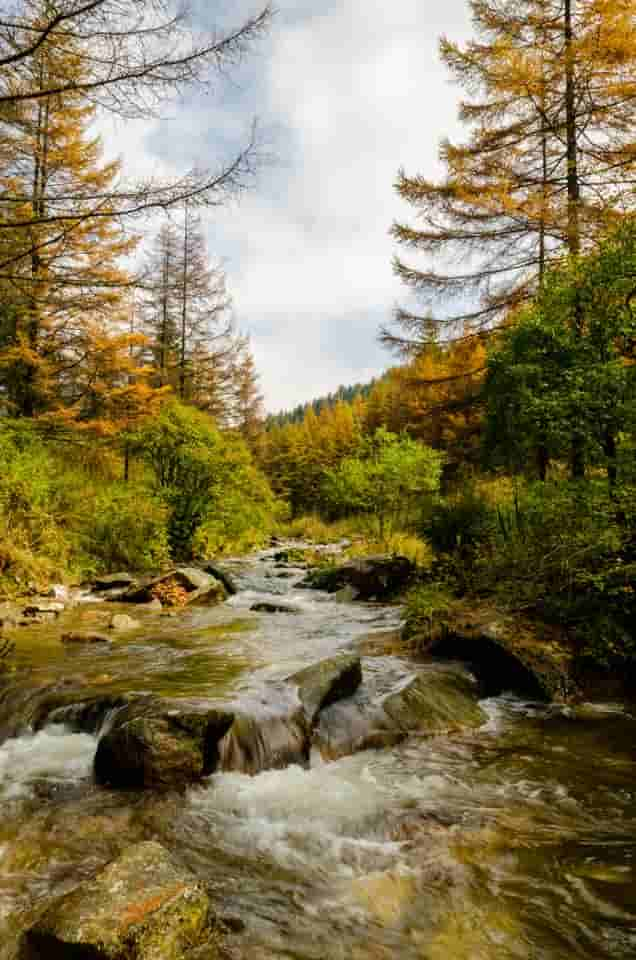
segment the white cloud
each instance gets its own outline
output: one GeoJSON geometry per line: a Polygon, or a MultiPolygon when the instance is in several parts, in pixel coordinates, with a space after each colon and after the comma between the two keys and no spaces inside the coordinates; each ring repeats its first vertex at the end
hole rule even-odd
{"type": "MultiPolygon", "coordinates": [[[[377,328],[403,293],[391,271],[392,242],[387,233],[393,219],[410,215],[395,195],[392,186],[399,166],[434,177],[438,171],[438,140],[457,131],[456,108],[458,95],[438,57],[437,44],[441,32],[460,38],[469,34],[466,0],[448,0],[443,4],[413,0],[340,0],[334,5],[280,0],[278,16],[263,49],[230,86],[218,90],[216,98],[202,98],[181,105],[144,140],[129,132],[119,136],[129,166],[132,146],[134,166],[184,167],[193,162],[211,161],[239,142],[253,112],[259,113],[265,129],[272,131],[278,161],[261,172],[256,191],[245,194],[239,203],[216,212],[209,228],[210,249],[225,259],[241,326],[249,328],[269,409],[289,406],[346,381],[364,379],[392,361],[376,345],[377,328]]],[[[231,7],[237,17],[254,7],[242,0],[231,7]]]]}

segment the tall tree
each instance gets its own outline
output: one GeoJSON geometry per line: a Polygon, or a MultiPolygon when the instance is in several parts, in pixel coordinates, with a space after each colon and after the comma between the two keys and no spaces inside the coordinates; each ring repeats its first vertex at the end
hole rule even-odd
{"type": "Polygon", "coordinates": [[[264,417],[263,404],[263,398],[259,384],[259,380],[248,338],[243,338],[238,358],[234,368],[235,391],[236,401],[235,405],[237,426],[239,431],[248,442],[253,442],[263,428],[264,417]]]}
{"type": "MultiPolygon", "coordinates": [[[[70,97],[130,118],[156,115],[165,101],[194,86],[208,86],[214,74],[241,59],[271,20],[268,7],[227,32],[217,31],[205,36],[193,28],[189,3],[165,0],[16,0],[12,10],[0,16],[0,124],[10,126],[22,113],[40,105],[45,112],[51,99],[70,97]],[[43,62],[49,64],[44,72],[39,69],[43,62]]],[[[81,189],[61,188],[46,209],[21,216],[31,197],[18,182],[4,191],[0,203],[0,236],[8,231],[19,235],[20,243],[0,257],[0,277],[10,274],[41,249],[39,238],[33,235],[33,227],[47,225],[58,238],[63,238],[81,218],[133,218],[145,212],[182,204],[186,199],[201,204],[221,204],[229,194],[244,186],[254,168],[257,146],[254,133],[233,157],[208,170],[192,170],[172,179],[145,178],[125,181],[118,173],[107,183],[84,183],[81,189]]]]}
{"type": "MultiPolygon", "coordinates": [[[[48,217],[59,208],[60,197],[101,191],[106,195],[118,174],[118,163],[102,164],[100,141],[88,133],[96,111],[73,92],[22,103],[9,124],[5,124],[0,185],[6,193],[23,197],[20,204],[4,211],[7,230],[0,233],[0,256],[13,263],[2,282],[12,309],[12,328],[6,331],[0,362],[2,386],[11,413],[27,417],[71,410],[76,420],[88,417],[91,406],[89,381],[84,376],[87,363],[102,353],[114,360],[125,355],[109,349],[107,342],[109,325],[123,315],[122,294],[130,279],[120,266],[120,258],[133,250],[137,239],[125,233],[105,201],[97,217],[91,216],[92,202],[75,204],[75,218],[69,218],[61,235],[48,217]]],[[[30,61],[32,86],[46,86],[51,69],[69,76],[79,75],[78,61],[67,46],[49,42],[30,61]]]]}
{"type": "Polygon", "coordinates": [[[633,178],[636,171],[636,46],[633,42],[636,17],[632,3],[624,0],[470,0],[477,38],[464,46],[441,40],[441,56],[455,77],[472,95],[461,104],[460,117],[472,130],[464,144],[442,143],[441,156],[447,171],[440,183],[400,172],[396,186],[400,196],[412,206],[421,222],[417,227],[395,223],[392,234],[402,246],[435,257],[442,265],[462,261],[463,270],[422,269],[396,257],[395,272],[426,304],[426,312],[406,309],[397,311],[397,327],[383,331],[384,341],[397,348],[418,350],[422,343],[437,335],[454,338],[492,327],[510,310],[533,295],[546,266],[586,247],[611,221],[634,206],[633,178]],[[444,316],[429,314],[443,302],[444,316]]]}

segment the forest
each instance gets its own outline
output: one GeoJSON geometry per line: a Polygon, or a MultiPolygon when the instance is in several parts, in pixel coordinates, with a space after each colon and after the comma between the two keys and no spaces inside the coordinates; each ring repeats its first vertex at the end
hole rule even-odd
{"type": "Polygon", "coordinates": [[[628,0],[470,0],[474,38],[460,45],[442,36],[439,54],[464,97],[459,106],[465,138],[440,143],[441,178],[399,170],[394,189],[413,215],[390,228],[398,250],[393,267],[405,286],[404,303],[379,333],[395,364],[371,383],[345,387],[287,413],[266,416],[248,336],[237,329],[222,261],[204,240],[207,213],[248,187],[260,159],[257,134],[224,166],[182,171],[171,179],[129,177],[123,162],[105,161],[94,123],[106,112],[130,120],[161,111],[184,91],[205,86],[252,51],[272,23],[269,7],[224,33],[204,35],[162,0],[126,4],[116,0],[20,0],[0,22],[0,580],[5,596],[119,569],[150,572],[175,562],[246,552],[284,533],[320,541],[349,537],[353,552],[406,555],[419,565],[421,582],[406,601],[412,618],[428,623],[457,598],[486,601],[565,627],[588,656],[619,667],[636,662],[635,390],[636,382],[636,54],[634,12],[628,0]]]}

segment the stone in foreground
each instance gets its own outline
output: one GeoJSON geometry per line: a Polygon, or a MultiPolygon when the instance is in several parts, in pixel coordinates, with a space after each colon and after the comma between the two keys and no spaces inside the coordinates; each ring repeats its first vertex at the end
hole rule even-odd
{"type": "Polygon", "coordinates": [[[299,698],[311,723],[315,722],[321,710],[336,701],[353,695],[362,681],[361,661],[358,655],[342,654],[310,666],[289,677],[287,681],[297,686],[299,698]]]}
{"type": "Polygon", "coordinates": [[[210,903],[205,891],[188,872],[174,864],[165,849],[155,842],[147,842],[130,847],[92,880],[54,903],[24,937],[20,960],[164,960],[183,960],[191,949],[206,941],[210,926],[210,903]]]}
{"type": "Polygon", "coordinates": [[[365,704],[354,701],[334,704],[321,713],[313,740],[324,760],[335,760],[362,750],[384,748],[396,745],[410,734],[433,735],[448,733],[482,725],[488,719],[477,702],[478,688],[468,675],[452,668],[443,668],[424,671],[378,703],[365,704]]]}

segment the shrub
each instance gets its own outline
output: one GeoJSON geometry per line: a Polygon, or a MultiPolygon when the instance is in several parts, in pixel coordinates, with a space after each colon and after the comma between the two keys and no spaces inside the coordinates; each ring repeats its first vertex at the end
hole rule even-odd
{"type": "Polygon", "coordinates": [[[448,554],[467,548],[475,548],[491,540],[495,532],[496,522],[496,512],[488,501],[471,485],[456,495],[436,502],[421,524],[421,532],[429,540],[435,552],[448,554]]]}
{"type": "Polygon", "coordinates": [[[134,484],[116,483],[101,489],[97,489],[92,500],[90,514],[82,518],[80,532],[86,551],[100,570],[128,569],[140,572],[159,568],[169,562],[170,556],[168,542],[168,508],[146,488],[134,484]]]}

